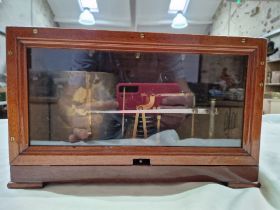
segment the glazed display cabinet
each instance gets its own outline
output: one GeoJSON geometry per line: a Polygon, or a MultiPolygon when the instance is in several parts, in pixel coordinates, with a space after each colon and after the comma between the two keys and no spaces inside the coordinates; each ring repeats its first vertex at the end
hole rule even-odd
{"type": "Polygon", "coordinates": [[[232,37],[107,31],[45,28],[31,28],[9,27],[7,31],[8,102],[9,142],[9,152],[11,176],[10,188],[36,188],[50,182],[162,182],[211,181],[234,187],[258,186],[258,167],[263,94],[264,72],[266,57],[266,40],[242,37],[232,37]]]}

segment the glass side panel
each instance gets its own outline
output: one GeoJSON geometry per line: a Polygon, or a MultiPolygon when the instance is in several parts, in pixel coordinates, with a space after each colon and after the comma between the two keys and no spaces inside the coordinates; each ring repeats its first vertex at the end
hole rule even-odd
{"type": "Polygon", "coordinates": [[[244,99],[248,56],[150,52],[133,52],[61,49],[52,49],[30,48],[28,52],[29,92],[29,131],[30,145],[72,145],[93,146],[99,145],[128,146],[194,146],[217,147],[240,147],[242,142],[244,99]]]}

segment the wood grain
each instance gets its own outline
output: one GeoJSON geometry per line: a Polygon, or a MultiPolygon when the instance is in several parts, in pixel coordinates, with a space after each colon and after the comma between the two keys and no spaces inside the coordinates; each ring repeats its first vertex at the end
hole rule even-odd
{"type": "MultiPolygon", "coordinates": [[[[63,181],[92,179],[101,180],[104,175],[108,178],[104,181],[120,179],[118,173],[126,174],[124,178],[131,178],[136,175],[134,170],[141,174],[145,173],[131,165],[134,158],[149,158],[153,167],[146,178],[137,177],[142,180],[180,180],[175,173],[171,173],[167,176],[165,171],[159,174],[155,171],[162,165],[177,167],[185,167],[184,172],[188,174],[188,178],[182,178],[182,180],[191,181],[189,180],[207,181],[215,180],[236,183],[244,182],[232,175],[224,174],[226,169],[237,167],[232,174],[248,173],[244,176],[250,182],[256,182],[259,156],[261,119],[262,111],[263,89],[259,84],[264,81],[264,71],[266,59],[266,40],[246,37],[233,37],[172,34],[144,33],[144,38],[139,32],[116,32],[72,29],[36,28],[38,33],[33,33],[33,28],[9,27],[7,31],[7,44],[8,102],[9,134],[14,140],[9,142],[9,154],[11,165],[11,181],[21,183],[38,181],[43,182],[48,181],[45,175],[55,175],[49,181],[63,181]],[[172,147],[149,147],[107,146],[101,147],[29,146],[28,91],[28,75],[26,50],[31,47],[44,48],[60,48],[91,49],[120,51],[163,52],[176,53],[180,52],[189,53],[201,53],[227,55],[248,55],[248,61],[245,102],[243,121],[243,132],[242,147],[238,148],[172,147]],[[205,172],[201,173],[205,169],[212,169],[215,175],[211,176],[205,172]],[[99,165],[98,171],[96,175],[92,165],[99,165]],[[65,167],[71,172],[72,176],[65,175],[65,167]],[[91,174],[87,176],[81,174],[79,170],[85,170],[84,174],[91,174]],[[220,173],[224,175],[224,179],[220,178],[220,173]],[[188,171],[195,169],[194,174],[188,171]],[[111,168],[115,173],[109,173],[111,168]],[[219,167],[225,167],[222,171],[219,167]]],[[[150,170],[149,166],[146,170],[150,170]]]]}
{"type": "Polygon", "coordinates": [[[17,61],[18,57],[17,53],[17,43],[16,34],[12,33],[7,30],[7,37],[6,42],[7,56],[6,60],[7,66],[7,96],[9,125],[8,130],[9,128],[9,161],[12,162],[19,154],[19,141],[20,143],[19,132],[20,127],[19,122],[19,118],[20,116],[18,110],[18,91],[19,87],[18,80],[18,72],[17,61]]]}
{"type": "Polygon", "coordinates": [[[12,166],[11,169],[12,174],[11,179],[14,182],[78,182],[83,182],[88,181],[97,183],[104,182],[119,182],[123,183],[128,182],[182,182],[191,181],[193,182],[208,181],[227,183],[245,183],[256,182],[258,178],[258,167],[254,166],[250,166],[246,167],[242,166],[12,166]]]}
{"type": "Polygon", "coordinates": [[[225,155],[227,156],[201,155],[175,155],[171,156],[166,153],[166,155],[152,155],[148,154],[138,155],[102,155],[104,154],[96,155],[75,155],[75,153],[71,155],[20,155],[13,161],[11,165],[75,165],[132,165],[134,159],[150,159],[151,165],[257,165],[256,160],[249,155],[247,156],[225,155]]]}

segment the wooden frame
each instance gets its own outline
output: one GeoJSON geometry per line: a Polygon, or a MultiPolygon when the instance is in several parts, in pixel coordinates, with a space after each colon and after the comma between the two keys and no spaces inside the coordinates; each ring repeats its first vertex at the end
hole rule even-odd
{"type": "MultiPolygon", "coordinates": [[[[262,39],[235,37],[221,37],[198,35],[160,34],[154,33],[118,32],[46,28],[26,28],[8,27],[7,32],[7,52],[8,86],[9,146],[9,156],[11,168],[11,181],[17,183],[36,182],[101,180],[103,176],[105,180],[113,180],[120,172],[117,168],[121,166],[129,173],[132,167],[139,171],[139,166],[133,166],[133,159],[150,159],[151,166],[140,166],[144,168],[149,167],[155,169],[150,172],[150,178],[144,173],[131,180],[156,180],[157,168],[165,167],[164,171],[171,167],[177,167],[184,173],[171,175],[169,180],[198,181],[209,181],[239,183],[246,183],[257,182],[261,124],[264,76],[266,57],[266,40],[262,39]],[[244,114],[243,139],[241,148],[173,147],[130,147],[124,146],[108,147],[98,147],[38,146],[29,146],[28,123],[28,90],[26,49],[31,47],[54,48],[98,49],[106,50],[139,51],[147,52],[151,51],[172,52],[248,55],[248,65],[244,114]],[[97,175],[79,177],[78,165],[88,173],[94,169],[104,169],[97,175]],[[200,173],[197,167],[207,170],[211,170],[216,167],[215,173],[203,179],[193,177],[200,177],[200,173]],[[232,175],[227,175],[226,178],[221,179],[219,174],[233,168],[239,178],[235,180],[232,175]],[[52,169],[58,173],[51,178],[47,179],[42,178],[39,171],[54,174],[52,169]],[[63,179],[63,175],[65,166],[74,176],[63,179]],[[115,173],[109,172],[110,176],[104,175],[112,169],[115,173]],[[247,170],[247,175],[241,172],[247,170]],[[24,170],[26,173],[19,172],[24,170]]],[[[122,180],[126,180],[132,178],[128,173],[122,180]]],[[[9,187],[21,187],[26,185],[10,185],[9,187]]]]}

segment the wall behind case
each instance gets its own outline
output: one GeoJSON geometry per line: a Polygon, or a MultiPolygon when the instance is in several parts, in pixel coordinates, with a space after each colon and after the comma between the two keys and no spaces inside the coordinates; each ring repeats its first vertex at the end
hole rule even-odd
{"type": "Polygon", "coordinates": [[[3,0],[0,4],[0,31],[2,32],[0,35],[0,74],[6,72],[6,42],[5,31],[7,26],[28,26],[49,27],[55,27],[56,23],[53,20],[53,14],[46,0],[24,0],[26,1],[18,0],[3,0]]]}

